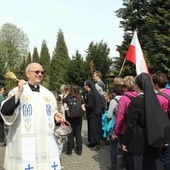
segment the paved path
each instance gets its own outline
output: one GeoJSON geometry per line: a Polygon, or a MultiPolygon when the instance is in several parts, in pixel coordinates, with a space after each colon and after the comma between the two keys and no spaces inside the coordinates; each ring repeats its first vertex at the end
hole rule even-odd
{"type": "MultiPolygon", "coordinates": [[[[78,156],[77,154],[73,152],[72,156],[65,155],[65,152],[66,146],[64,146],[63,151],[63,152],[61,155],[61,162],[64,167],[64,170],[107,170],[107,168],[106,168],[110,163],[109,150],[109,146],[105,146],[104,145],[103,150],[97,151],[91,151],[87,146],[86,148],[87,140],[87,124],[86,120],[83,120],[82,137],[83,135],[83,151],[82,156],[78,156]]],[[[4,157],[5,147],[0,147],[0,170],[3,170],[3,161],[4,157]]],[[[119,167],[117,170],[121,170],[119,167]]]]}

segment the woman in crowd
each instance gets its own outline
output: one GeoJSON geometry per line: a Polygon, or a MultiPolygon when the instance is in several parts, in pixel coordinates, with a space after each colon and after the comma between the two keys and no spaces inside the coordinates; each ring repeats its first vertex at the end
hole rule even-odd
{"type": "MultiPolygon", "coordinates": [[[[115,125],[112,137],[113,140],[117,139],[118,136],[120,140],[120,143],[122,143],[125,127],[126,126],[125,123],[126,111],[131,101],[131,99],[137,96],[137,94],[134,90],[135,82],[135,78],[132,76],[127,76],[123,78],[124,94],[120,99],[119,102],[118,106],[117,115],[115,121],[115,125]]],[[[130,170],[127,165],[127,158],[126,153],[123,153],[123,157],[122,164],[123,167],[126,166],[126,169],[129,170],[130,170]]]]}
{"type": "MultiPolygon", "coordinates": [[[[108,111],[107,117],[109,120],[113,119],[113,129],[114,127],[114,122],[117,112],[117,108],[119,99],[120,99],[124,92],[123,87],[123,85],[121,84],[114,84],[113,87],[113,94],[114,98],[110,101],[110,103],[108,111]]],[[[110,151],[111,166],[106,167],[111,170],[116,170],[117,164],[117,148],[118,140],[112,140],[111,136],[113,132],[113,130],[112,130],[109,135],[110,151]]]]}
{"type": "MultiPolygon", "coordinates": [[[[76,152],[80,157],[82,154],[82,137],[81,133],[82,129],[82,112],[85,111],[84,102],[84,101],[80,93],[80,89],[79,86],[75,85],[71,85],[70,87],[70,91],[68,95],[64,101],[64,106],[66,113],[65,115],[66,119],[70,124],[72,128],[72,133],[69,135],[68,140],[67,146],[67,150],[66,154],[68,155],[72,155],[72,152],[73,148],[75,147],[76,152]],[[80,116],[74,116],[74,118],[71,114],[71,108],[70,102],[73,98],[74,102],[75,100],[79,100],[77,101],[80,102],[81,111],[80,116]],[[76,143],[76,145],[74,146],[74,138],[76,143]]],[[[80,106],[75,106],[78,107],[80,106]]]]}

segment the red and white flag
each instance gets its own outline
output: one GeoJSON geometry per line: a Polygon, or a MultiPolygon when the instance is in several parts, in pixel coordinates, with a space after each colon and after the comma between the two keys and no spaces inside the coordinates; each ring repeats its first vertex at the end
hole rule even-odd
{"type": "Polygon", "coordinates": [[[126,60],[128,60],[135,64],[136,66],[136,74],[138,75],[143,72],[148,73],[149,73],[148,68],[145,61],[141,47],[137,36],[137,32],[135,31],[134,30],[134,34],[130,45],[126,54],[126,60]]]}

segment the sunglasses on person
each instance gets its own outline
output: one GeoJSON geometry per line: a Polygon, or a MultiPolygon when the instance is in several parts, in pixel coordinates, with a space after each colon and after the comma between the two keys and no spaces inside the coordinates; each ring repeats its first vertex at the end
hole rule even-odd
{"type": "Polygon", "coordinates": [[[40,74],[44,75],[44,71],[37,70],[35,71],[31,71],[29,72],[33,72],[38,75],[38,74],[42,73],[40,74]]]}

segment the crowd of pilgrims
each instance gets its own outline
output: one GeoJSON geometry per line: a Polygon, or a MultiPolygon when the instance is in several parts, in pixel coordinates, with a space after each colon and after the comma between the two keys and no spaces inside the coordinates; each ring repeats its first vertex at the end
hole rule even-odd
{"type": "MultiPolygon", "coordinates": [[[[66,121],[68,121],[72,128],[72,133],[68,136],[68,140],[66,150],[66,154],[71,156],[73,151],[77,153],[80,157],[83,153],[82,126],[82,118],[87,118],[88,142],[87,147],[94,151],[101,151],[106,143],[110,145],[110,165],[106,165],[109,170],[116,170],[117,166],[117,160],[118,154],[121,154],[121,167],[127,170],[170,170],[170,149],[169,145],[170,141],[170,131],[169,133],[170,125],[168,111],[168,100],[162,93],[170,96],[170,90],[167,77],[164,73],[157,73],[150,75],[143,73],[135,77],[131,76],[122,77],[118,76],[114,78],[113,84],[110,91],[107,90],[105,84],[102,80],[102,76],[100,71],[94,71],[93,78],[84,82],[84,93],[80,92],[80,87],[76,85],[62,85],[60,89],[60,94],[55,95],[57,100],[58,110],[61,113],[65,116],[66,121]],[[70,117],[66,114],[66,110],[68,110],[68,96],[73,96],[80,100],[82,105],[82,109],[84,113],[84,117],[70,117]],[[160,126],[162,129],[159,131],[160,126]]],[[[1,146],[5,146],[4,136],[1,132],[1,146]]],[[[60,149],[62,153],[63,146],[60,149]]]]}
{"type": "MultiPolygon", "coordinates": [[[[72,91],[77,91],[81,97],[82,105],[85,109],[85,117],[87,120],[88,138],[88,142],[87,146],[92,150],[98,151],[102,150],[105,144],[110,144],[110,165],[106,165],[108,169],[115,170],[119,166],[128,170],[170,170],[170,150],[169,146],[170,140],[170,125],[168,111],[168,99],[162,94],[166,93],[170,97],[170,91],[167,76],[162,73],[157,73],[150,75],[143,73],[135,77],[131,76],[120,77],[120,76],[115,77],[111,90],[108,94],[105,84],[101,79],[101,73],[97,70],[93,75],[93,79],[84,82],[84,88],[86,93],[83,95],[79,93],[79,86],[64,86],[62,96],[63,100],[62,101],[64,109],[67,102],[67,96],[76,94],[72,91]],[[117,165],[117,155],[122,154],[121,158],[120,165],[117,165]],[[105,107],[103,107],[103,98],[105,102],[105,107]],[[72,90],[76,88],[78,90],[72,90]]],[[[69,118],[66,114],[66,118],[70,123],[73,129],[73,134],[69,138],[67,145],[67,150],[66,154],[72,155],[73,148],[78,155],[82,155],[82,138],[81,134],[82,122],[82,118],[69,118]]]]}

